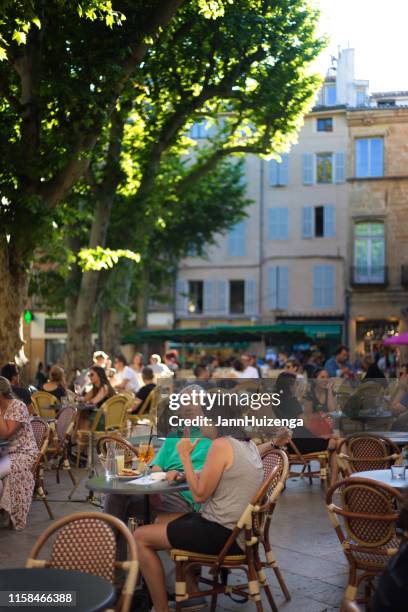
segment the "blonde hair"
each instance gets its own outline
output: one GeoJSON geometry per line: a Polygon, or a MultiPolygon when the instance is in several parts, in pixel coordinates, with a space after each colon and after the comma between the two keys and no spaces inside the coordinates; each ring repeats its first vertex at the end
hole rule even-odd
{"type": "Polygon", "coordinates": [[[56,365],[55,365],[51,367],[50,372],[50,381],[52,381],[57,383],[61,383],[63,382],[64,374],[64,370],[60,367],[56,365]]]}

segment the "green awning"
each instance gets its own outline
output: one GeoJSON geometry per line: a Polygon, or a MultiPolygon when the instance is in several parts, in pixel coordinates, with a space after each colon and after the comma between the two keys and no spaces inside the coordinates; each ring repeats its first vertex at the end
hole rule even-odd
{"type": "Polygon", "coordinates": [[[264,341],[269,344],[278,344],[300,342],[306,342],[310,339],[301,326],[283,323],[267,326],[217,326],[205,328],[183,328],[167,330],[138,330],[127,335],[123,340],[123,344],[138,344],[151,341],[196,342],[216,343],[223,342],[249,342],[264,341]]]}

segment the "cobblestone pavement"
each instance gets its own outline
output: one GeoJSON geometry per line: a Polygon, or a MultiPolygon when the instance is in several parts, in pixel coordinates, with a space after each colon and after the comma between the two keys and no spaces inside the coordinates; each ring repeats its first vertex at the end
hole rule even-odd
{"type": "MultiPolygon", "coordinates": [[[[280,499],[273,518],[271,532],[274,551],[292,596],[290,603],[285,601],[280,591],[274,576],[267,572],[280,612],[330,612],[338,610],[346,583],[347,565],[336,537],[328,518],[324,502],[324,495],[317,481],[312,486],[298,479],[291,479],[280,499]]],[[[50,523],[45,507],[40,501],[34,501],[32,506],[27,527],[23,532],[14,532],[8,529],[0,528],[0,568],[23,566],[30,550],[37,537],[50,523]]],[[[52,508],[56,519],[74,512],[94,510],[96,508],[84,502],[87,493],[84,486],[85,470],[78,470],[76,475],[83,479],[74,496],[75,503],[67,501],[67,494],[70,489],[70,482],[66,474],[62,474],[60,486],[55,484],[55,474],[46,471],[46,483],[52,508]]],[[[238,604],[231,601],[228,597],[222,596],[219,600],[218,609],[246,612],[255,609],[252,603],[238,604]]],[[[266,603],[264,610],[270,609],[266,603]]]]}

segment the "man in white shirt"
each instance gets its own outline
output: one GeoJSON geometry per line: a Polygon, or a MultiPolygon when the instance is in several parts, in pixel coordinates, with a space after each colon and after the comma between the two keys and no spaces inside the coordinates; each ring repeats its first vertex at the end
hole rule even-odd
{"type": "Polygon", "coordinates": [[[113,385],[117,391],[130,391],[135,393],[139,390],[140,386],[137,376],[134,370],[127,365],[127,361],[123,355],[119,355],[115,358],[114,365],[116,370],[115,379],[115,384],[113,385]]]}
{"type": "Polygon", "coordinates": [[[161,362],[161,357],[157,354],[152,354],[150,358],[150,366],[154,373],[157,378],[165,378],[173,376],[174,373],[168,368],[168,366],[161,362]]]}
{"type": "Polygon", "coordinates": [[[250,365],[251,361],[250,355],[244,354],[241,357],[241,361],[243,368],[242,372],[239,373],[239,378],[252,379],[259,379],[259,373],[256,367],[250,365]]]}

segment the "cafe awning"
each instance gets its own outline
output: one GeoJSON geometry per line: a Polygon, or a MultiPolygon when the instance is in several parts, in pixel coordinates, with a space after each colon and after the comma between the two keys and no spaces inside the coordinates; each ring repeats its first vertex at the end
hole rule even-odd
{"type": "Polygon", "coordinates": [[[268,326],[258,326],[254,325],[246,326],[217,326],[205,328],[186,328],[155,330],[137,330],[127,335],[123,340],[123,344],[135,344],[146,343],[153,341],[191,342],[200,343],[241,342],[251,342],[264,341],[269,344],[279,344],[301,342],[306,342],[311,339],[305,332],[302,326],[282,323],[268,326]]]}
{"type": "Polygon", "coordinates": [[[137,344],[155,341],[166,341],[182,343],[231,343],[264,341],[271,345],[316,342],[324,340],[341,340],[342,328],[341,324],[325,322],[294,323],[279,323],[272,325],[255,325],[237,326],[229,325],[204,328],[186,328],[151,330],[152,329],[136,330],[128,334],[123,340],[123,344],[137,344]]]}

